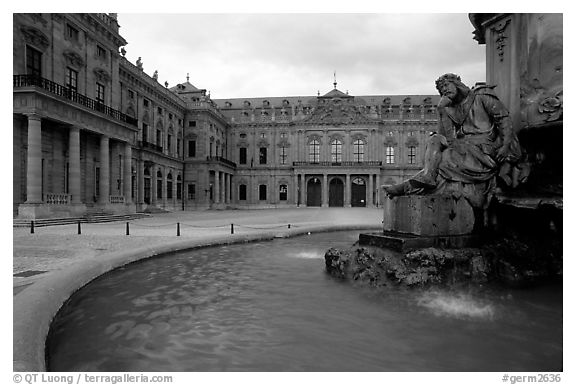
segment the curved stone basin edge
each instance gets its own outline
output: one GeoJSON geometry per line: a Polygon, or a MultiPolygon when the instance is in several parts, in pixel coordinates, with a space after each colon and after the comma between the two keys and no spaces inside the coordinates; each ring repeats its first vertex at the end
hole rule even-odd
{"type": "Polygon", "coordinates": [[[282,231],[265,231],[260,233],[217,236],[201,239],[179,241],[169,244],[135,249],[101,255],[89,260],[79,261],[64,269],[51,272],[28,287],[13,298],[13,372],[39,372],[46,371],[45,343],[52,320],[65,302],[78,290],[96,278],[112,270],[140,260],[168,255],[178,252],[206,247],[272,240],[276,238],[287,238],[312,233],[328,232],[346,230],[381,230],[381,224],[376,225],[341,225],[300,227],[282,231]]]}

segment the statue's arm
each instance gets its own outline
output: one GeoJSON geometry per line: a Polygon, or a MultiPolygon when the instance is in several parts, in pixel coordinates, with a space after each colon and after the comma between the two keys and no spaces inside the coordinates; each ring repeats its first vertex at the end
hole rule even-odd
{"type": "Polygon", "coordinates": [[[500,162],[517,160],[520,156],[520,148],[517,137],[513,128],[512,122],[508,111],[504,105],[495,95],[487,94],[482,95],[483,106],[492,120],[498,135],[500,137],[502,144],[496,155],[497,160],[500,162]]]}

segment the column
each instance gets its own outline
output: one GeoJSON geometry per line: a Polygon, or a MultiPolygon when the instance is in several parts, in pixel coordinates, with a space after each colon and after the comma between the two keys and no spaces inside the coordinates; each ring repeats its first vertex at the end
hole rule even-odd
{"type": "Polygon", "coordinates": [[[324,207],[328,207],[328,195],[329,197],[328,188],[328,175],[326,174],[323,175],[322,190],[322,202],[321,206],[324,207]]]}
{"type": "Polygon", "coordinates": [[[139,164],[139,171],[137,176],[138,180],[138,191],[137,202],[141,204],[145,203],[144,202],[144,179],[145,161],[141,160],[139,164]]]}
{"type": "Polygon", "coordinates": [[[226,173],[224,174],[225,176],[224,199],[226,204],[229,204],[230,202],[230,174],[226,173]]]}
{"type": "Polygon", "coordinates": [[[351,179],[350,174],[346,174],[345,197],[345,201],[344,203],[345,207],[351,207],[351,179]]]}
{"type": "Polygon", "coordinates": [[[27,198],[26,203],[42,203],[43,199],[42,194],[42,162],[41,139],[41,117],[34,115],[28,115],[28,139],[27,162],[27,198]]]}
{"type": "Polygon", "coordinates": [[[132,190],[132,148],[129,142],[125,143],[124,167],[123,171],[124,177],[124,200],[125,204],[131,204],[132,202],[131,196],[132,190]]]}
{"type": "Polygon", "coordinates": [[[220,203],[220,173],[219,171],[215,171],[214,190],[214,203],[220,203]]]}
{"type": "Polygon", "coordinates": [[[372,174],[368,174],[368,178],[367,195],[366,200],[367,198],[366,207],[372,207],[373,205],[373,176],[372,174]]]}
{"type": "Polygon", "coordinates": [[[100,139],[100,179],[99,188],[100,192],[99,203],[102,204],[109,204],[109,171],[109,138],[103,134],[100,139]]]}
{"type": "Polygon", "coordinates": [[[171,205],[172,203],[172,208],[175,209],[176,208],[178,204],[177,195],[177,188],[178,184],[177,177],[177,170],[173,170],[172,175],[172,200],[171,205]]]}
{"type": "Polygon", "coordinates": [[[162,167],[162,206],[165,208],[167,204],[167,175],[168,171],[166,167],[162,167]]]}
{"type": "Polygon", "coordinates": [[[234,204],[235,200],[235,196],[237,196],[237,190],[235,186],[235,182],[233,177],[231,173],[230,178],[230,203],[233,204],[234,204]]]}
{"type": "Polygon", "coordinates": [[[299,194],[298,183],[298,175],[296,172],[294,176],[293,188],[293,192],[292,196],[294,197],[293,199],[295,200],[294,203],[296,206],[298,203],[299,194]]]}
{"type": "Polygon", "coordinates": [[[81,180],[80,176],[81,172],[80,167],[80,131],[78,127],[72,126],[69,130],[69,142],[68,146],[69,156],[69,194],[71,194],[71,204],[81,204],[81,180]]]}
{"type": "Polygon", "coordinates": [[[377,207],[380,205],[380,194],[381,186],[380,177],[380,173],[376,174],[376,201],[375,203],[377,207]]]}
{"type": "Polygon", "coordinates": [[[307,206],[307,189],[306,174],[302,174],[301,177],[301,190],[300,188],[301,196],[301,203],[303,206],[307,206]]]}
{"type": "Polygon", "coordinates": [[[150,185],[151,193],[150,199],[151,205],[156,205],[157,203],[157,166],[154,164],[150,166],[151,182],[151,187],[150,185]]]}
{"type": "Polygon", "coordinates": [[[226,202],[226,173],[222,172],[221,173],[221,188],[220,192],[221,198],[221,202],[225,204],[226,202]]]}

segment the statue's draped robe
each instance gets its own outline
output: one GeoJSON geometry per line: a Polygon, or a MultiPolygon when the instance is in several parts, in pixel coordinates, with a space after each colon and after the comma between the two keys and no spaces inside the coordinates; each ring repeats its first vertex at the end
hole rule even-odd
{"type": "MultiPolygon", "coordinates": [[[[496,154],[504,142],[510,143],[504,162],[517,162],[521,155],[521,149],[512,127],[508,112],[504,106],[492,92],[492,87],[483,86],[471,90],[465,100],[460,104],[454,107],[445,107],[439,108],[439,129],[435,139],[440,142],[443,149],[438,167],[437,187],[432,191],[426,190],[425,194],[436,193],[448,193],[463,196],[468,200],[473,207],[485,209],[489,203],[496,186],[496,178],[500,170],[501,164],[496,161],[496,154]]],[[[417,180],[426,170],[416,174],[412,179],[417,180]]],[[[425,193],[416,189],[412,193],[425,193]]]]}

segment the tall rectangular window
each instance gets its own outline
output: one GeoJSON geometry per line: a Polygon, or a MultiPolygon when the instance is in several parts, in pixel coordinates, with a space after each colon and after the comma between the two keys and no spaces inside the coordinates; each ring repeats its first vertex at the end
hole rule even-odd
{"type": "Polygon", "coordinates": [[[156,145],[160,147],[162,147],[162,131],[158,129],[156,131],[156,145]]]}
{"type": "Polygon", "coordinates": [[[266,200],[267,198],[267,186],[265,185],[259,185],[259,200],[262,201],[266,200]]]}
{"type": "Polygon", "coordinates": [[[241,201],[245,201],[247,198],[247,186],[243,184],[239,185],[239,200],[241,201]]]}
{"type": "Polygon", "coordinates": [[[26,46],[26,66],[27,74],[29,75],[42,76],[42,53],[39,51],[29,46],[26,46]]]}
{"type": "Polygon", "coordinates": [[[195,200],[196,198],[196,185],[194,184],[189,184],[188,187],[188,199],[191,200],[195,200]]]}
{"type": "Polygon", "coordinates": [[[364,158],[364,142],[361,140],[355,140],[353,144],[354,150],[354,161],[359,162],[363,162],[364,158]]]}
{"type": "Polygon", "coordinates": [[[335,163],[340,163],[342,160],[342,143],[340,140],[336,139],[331,144],[331,154],[332,162],[335,163]]]}
{"type": "Polygon", "coordinates": [[[267,164],[267,148],[263,147],[259,148],[259,164],[267,164]]]}
{"type": "Polygon", "coordinates": [[[247,148],[243,147],[242,146],[239,150],[239,163],[242,164],[247,164],[247,148]]]}
{"type": "Polygon", "coordinates": [[[411,164],[415,164],[416,162],[416,147],[414,146],[409,146],[408,149],[408,163],[411,164]]]}
{"type": "Polygon", "coordinates": [[[69,40],[78,41],[79,39],[79,32],[76,28],[69,24],[67,24],[66,29],[66,36],[69,40]]]}
{"type": "Polygon", "coordinates": [[[312,163],[318,163],[319,161],[319,157],[320,153],[319,148],[319,141],[315,139],[309,143],[309,161],[312,163]]]}
{"type": "Polygon", "coordinates": [[[98,45],[97,46],[97,56],[102,59],[105,59],[107,51],[102,47],[98,45]]]}
{"type": "Polygon", "coordinates": [[[170,156],[171,154],[171,149],[172,151],[171,145],[172,139],[172,135],[168,134],[167,137],[167,151],[170,156]]]}
{"type": "Polygon", "coordinates": [[[99,83],[96,83],[96,101],[103,104],[105,103],[105,86],[99,83]]]}
{"type": "Polygon", "coordinates": [[[130,99],[134,99],[135,93],[134,95],[134,91],[130,90],[128,90],[128,98],[130,99]]]}
{"type": "Polygon", "coordinates": [[[181,141],[178,137],[177,141],[176,148],[177,157],[180,157],[180,149],[181,145],[181,141]]]}
{"type": "Polygon", "coordinates": [[[194,140],[189,140],[188,143],[188,157],[196,157],[196,141],[194,140]]]}
{"type": "Polygon", "coordinates": [[[287,185],[283,184],[279,186],[279,200],[282,201],[286,201],[287,199],[287,191],[288,193],[287,185]]]}
{"type": "Polygon", "coordinates": [[[66,87],[70,90],[76,92],[77,92],[78,72],[68,67],[66,69],[66,87]]]}
{"type": "Polygon", "coordinates": [[[283,146],[279,148],[280,152],[280,163],[281,165],[285,165],[287,162],[287,153],[286,148],[287,147],[283,146]]]}
{"type": "Polygon", "coordinates": [[[145,123],[143,123],[142,126],[142,140],[143,142],[147,142],[148,140],[148,125],[145,123]]]}
{"type": "Polygon", "coordinates": [[[390,146],[386,147],[386,164],[393,164],[395,163],[394,156],[394,147],[390,146]]]}

